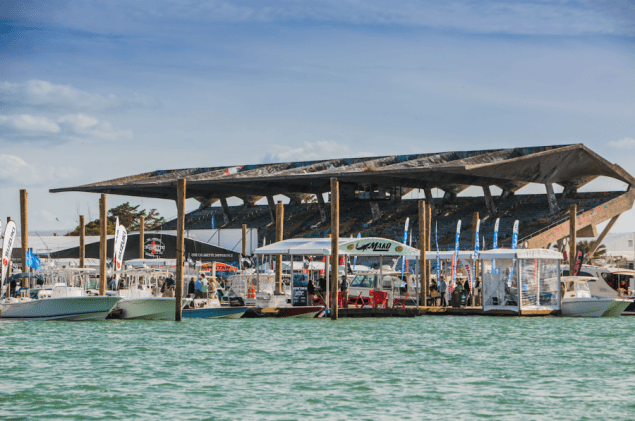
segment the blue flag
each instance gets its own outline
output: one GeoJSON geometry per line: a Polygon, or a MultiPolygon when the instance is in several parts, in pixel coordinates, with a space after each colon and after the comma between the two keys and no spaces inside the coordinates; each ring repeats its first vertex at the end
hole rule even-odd
{"type": "Polygon", "coordinates": [[[214,229],[215,229],[215,223],[214,214],[212,214],[211,219],[211,228],[214,229]]]}
{"type": "Polygon", "coordinates": [[[31,250],[28,250],[26,254],[26,265],[36,270],[40,270],[40,259],[36,256],[33,254],[31,250]]]}

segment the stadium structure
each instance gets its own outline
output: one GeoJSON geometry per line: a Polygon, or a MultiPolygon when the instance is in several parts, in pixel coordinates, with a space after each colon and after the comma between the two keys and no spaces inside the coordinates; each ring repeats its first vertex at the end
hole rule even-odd
{"type": "MultiPolygon", "coordinates": [[[[200,208],[186,215],[186,230],[211,228],[212,217],[216,222],[216,228],[238,228],[243,224],[258,229],[260,245],[265,238],[270,242],[274,237],[275,196],[283,195],[289,198],[284,215],[284,237],[326,237],[330,232],[329,194],[331,177],[337,178],[340,186],[340,236],[378,236],[402,241],[405,219],[410,218],[415,245],[418,231],[417,199],[404,199],[410,192],[426,198],[433,209],[432,230],[436,227],[439,247],[445,250],[453,246],[457,220],[462,220],[461,249],[472,249],[472,214],[478,211],[481,221],[480,233],[489,247],[495,219],[500,218],[499,242],[503,248],[511,242],[512,227],[515,220],[520,220],[520,247],[546,248],[568,237],[570,204],[577,204],[578,237],[596,237],[598,224],[610,221],[600,238],[608,232],[620,214],[632,208],[635,195],[632,189],[635,179],[617,164],[612,164],[582,144],[565,145],[340,159],[156,171],[74,187],[51,189],[53,193],[73,191],[176,200],[177,179],[187,179],[187,197],[200,201],[200,208]],[[625,183],[625,190],[584,193],[577,190],[599,177],[606,177],[625,183]],[[516,194],[528,184],[542,184],[547,194],[516,194]],[[458,195],[471,187],[478,187],[479,196],[458,195]],[[235,197],[241,199],[242,205],[230,206],[227,199],[235,197]],[[442,197],[433,198],[433,188],[442,191],[442,197]],[[501,194],[492,195],[492,187],[497,187],[501,194]]],[[[161,229],[175,229],[177,221],[169,221],[161,229]]]]}

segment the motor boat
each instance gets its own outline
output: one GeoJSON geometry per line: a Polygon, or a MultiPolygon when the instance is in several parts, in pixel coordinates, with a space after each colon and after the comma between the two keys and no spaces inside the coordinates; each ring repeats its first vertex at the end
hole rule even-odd
{"type": "Polygon", "coordinates": [[[187,298],[182,313],[182,318],[217,318],[234,319],[241,318],[248,309],[246,306],[239,306],[235,307],[229,306],[222,306],[217,297],[215,296],[208,298],[187,298]]]}
{"type": "Polygon", "coordinates": [[[616,293],[614,297],[599,296],[593,295],[589,283],[604,282],[597,278],[589,277],[563,276],[561,279],[564,291],[561,306],[562,315],[569,317],[617,317],[631,304],[631,300],[619,298],[616,293]]]}
{"type": "MultiPolygon", "coordinates": [[[[122,278],[122,288],[115,291],[107,291],[108,295],[118,296],[122,298],[116,305],[114,309],[118,318],[125,319],[158,320],[175,320],[176,300],[174,297],[159,296],[158,286],[161,280],[170,276],[169,272],[146,269],[135,269],[117,272],[122,278]]],[[[183,305],[186,300],[181,301],[183,305]]]]}
{"type": "Polygon", "coordinates": [[[37,282],[38,278],[31,277],[29,273],[24,273],[12,280],[21,282],[20,288],[2,300],[0,318],[5,319],[42,320],[70,320],[74,321],[87,320],[104,320],[122,297],[88,295],[84,288],[83,276],[90,270],[82,269],[64,269],[40,274],[45,281],[41,283],[37,282]]]}

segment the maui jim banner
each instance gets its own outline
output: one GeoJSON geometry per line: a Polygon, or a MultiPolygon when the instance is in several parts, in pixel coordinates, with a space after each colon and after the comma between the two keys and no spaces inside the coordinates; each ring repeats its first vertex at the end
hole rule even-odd
{"type": "Polygon", "coordinates": [[[11,257],[15,239],[17,233],[17,229],[16,225],[14,221],[9,221],[7,224],[4,235],[2,253],[2,267],[1,280],[0,285],[2,285],[6,279],[8,272],[8,266],[11,261],[11,257]]]}
{"type": "Polygon", "coordinates": [[[357,255],[412,255],[412,248],[398,242],[387,239],[377,238],[361,238],[350,242],[346,243],[340,245],[339,249],[342,254],[357,255]]]}

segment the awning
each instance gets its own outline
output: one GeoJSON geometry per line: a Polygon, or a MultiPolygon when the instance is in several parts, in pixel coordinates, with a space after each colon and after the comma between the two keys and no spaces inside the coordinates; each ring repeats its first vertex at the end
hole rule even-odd
{"type": "Polygon", "coordinates": [[[546,259],[559,260],[563,259],[563,253],[554,250],[542,249],[496,249],[494,250],[487,250],[479,253],[479,259],[513,259],[517,258],[522,259],[546,259]]]}
{"type": "MultiPolygon", "coordinates": [[[[372,256],[415,256],[419,254],[419,250],[402,243],[388,239],[382,238],[358,238],[354,239],[346,238],[339,238],[339,249],[338,253],[341,255],[372,256]]],[[[325,239],[291,239],[267,245],[256,250],[254,254],[261,255],[331,255],[331,239],[325,239]]]]}

